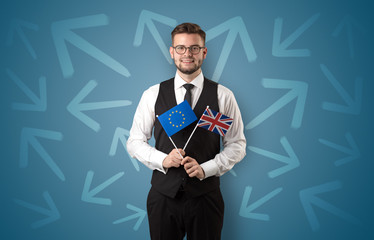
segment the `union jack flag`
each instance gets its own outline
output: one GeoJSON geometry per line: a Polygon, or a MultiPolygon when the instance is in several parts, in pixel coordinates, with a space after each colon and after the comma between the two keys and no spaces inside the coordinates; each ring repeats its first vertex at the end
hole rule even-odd
{"type": "Polygon", "coordinates": [[[230,127],[233,121],[233,119],[226,116],[221,113],[215,111],[211,109],[207,108],[204,112],[200,119],[198,123],[198,126],[206,129],[222,136],[224,136],[230,127]]]}

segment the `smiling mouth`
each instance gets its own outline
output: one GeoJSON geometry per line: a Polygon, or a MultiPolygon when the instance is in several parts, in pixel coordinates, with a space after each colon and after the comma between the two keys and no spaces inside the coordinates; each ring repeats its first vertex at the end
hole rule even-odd
{"type": "Polygon", "coordinates": [[[195,61],[192,59],[182,59],[181,62],[184,63],[192,63],[195,61]]]}

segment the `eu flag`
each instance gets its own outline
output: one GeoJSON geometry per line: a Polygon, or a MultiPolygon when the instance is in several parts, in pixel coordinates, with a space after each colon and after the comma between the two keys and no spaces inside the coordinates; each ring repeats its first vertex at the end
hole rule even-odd
{"type": "Polygon", "coordinates": [[[157,116],[163,128],[169,137],[170,137],[174,134],[183,129],[198,119],[190,106],[186,100],[184,101],[178,105],[170,109],[161,115],[157,116]]]}

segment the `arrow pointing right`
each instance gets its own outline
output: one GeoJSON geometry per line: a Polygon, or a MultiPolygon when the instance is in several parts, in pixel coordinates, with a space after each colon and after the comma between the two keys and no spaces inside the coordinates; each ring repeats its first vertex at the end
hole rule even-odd
{"type": "Polygon", "coordinates": [[[291,123],[291,127],[296,129],[301,126],[304,110],[308,88],[308,84],[304,82],[296,81],[285,80],[273,79],[268,79],[264,78],[266,79],[262,79],[262,83],[265,88],[292,89],[282,97],[269,107],[263,112],[253,119],[250,123],[246,125],[246,130],[251,129],[257,126],[290,102],[296,98],[297,100],[293,118],[291,123]]]}
{"type": "Polygon", "coordinates": [[[142,10],[139,19],[136,31],[134,42],[134,46],[138,47],[139,46],[141,45],[144,34],[145,25],[146,26],[147,26],[151,34],[155,40],[161,51],[164,56],[171,65],[173,62],[170,56],[168,49],[162,39],[153,22],[153,21],[157,21],[174,28],[177,24],[177,21],[168,17],[158,14],[146,10],[142,10]]]}
{"type": "Polygon", "coordinates": [[[359,220],[347,213],[341,210],[329,203],[315,196],[322,193],[328,192],[342,188],[341,182],[338,181],[334,181],[306,189],[300,191],[299,196],[300,194],[300,199],[305,211],[306,215],[311,226],[313,231],[316,231],[320,229],[320,225],[315,213],[311,205],[315,205],[335,215],[344,219],[345,220],[355,224],[359,224],[359,220]]]}
{"type": "Polygon", "coordinates": [[[248,202],[252,191],[252,187],[248,186],[247,186],[244,193],[242,203],[240,209],[239,215],[243,217],[248,218],[266,221],[269,221],[270,219],[269,215],[267,214],[252,213],[252,211],[256,209],[265,203],[278,194],[283,190],[282,188],[278,188],[274,190],[258,200],[254,202],[247,207],[248,202]]]}
{"type": "Polygon", "coordinates": [[[256,60],[257,56],[253,45],[249,35],[246,28],[245,24],[242,18],[238,16],[231,19],[211,29],[206,32],[206,42],[207,42],[213,39],[227,31],[229,32],[226,39],[220,56],[216,67],[211,80],[218,82],[221,75],[226,64],[227,60],[235,41],[236,37],[239,36],[242,42],[243,47],[248,60],[248,62],[252,62],[256,60]]]}
{"type": "Polygon", "coordinates": [[[39,228],[45,225],[58,220],[59,218],[60,220],[60,214],[49,193],[47,191],[43,193],[43,196],[49,207],[49,209],[46,209],[29,203],[21,200],[15,199],[14,200],[16,203],[24,207],[40,213],[44,215],[49,216],[48,217],[42,220],[36,222],[31,225],[33,229],[39,228]]]}
{"type": "Polygon", "coordinates": [[[119,219],[113,222],[113,224],[118,224],[138,218],[138,220],[134,226],[133,229],[135,231],[137,231],[139,228],[147,213],[142,209],[136,207],[130,204],[127,204],[127,208],[136,212],[136,213],[127,217],[119,219]]]}
{"type": "Polygon", "coordinates": [[[288,157],[284,156],[271,152],[255,147],[251,146],[247,147],[252,151],[256,153],[273,159],[287,164],[287,165],[278,169],[272,171],[268,173],[269,178],[273,178],[283,174],[293,169],[299,167],[300,163],[298,158],[294,152],[286,137],[283,136],[280,140],[281,143],[288,155],[288,157]]]}
{"type": "Polygon", "coordinates": [[[122,145],[126,151],[133,165],[138,172],[140,171],[139,165],[137,160],[133,159],[127,151],[127,145],[126,147],[127,138],[125,137],[129,137],[130,133],[127,129],[122,129],[124,128],[117,127],[115,131],[111,146],[109,153],[110,156],[114,156],[116,153],[119,140],[122,144],[122,145]]]}
{"type": "Polygon", "coordinates": [[[106,25],[108,24],[108,17],[104,14],[98,14],[96,15],[88,16],[77,18],[60,21],[52,23],[51,28],[52,34],[58,57],[64,77],[66,78],[70,77],[74,74],[74,70],[71,59],[69,53],[67,49],[66,42],[69,42],[99,61],[113,70],[126,77],[130,77],[130,73],[125,67],[81,37],[74,33],[72,30],[75,29],[99,26],[106,25]]]}
{"type": "Polygon", "coordinates": [[[351,134],[347,132],[345,136],[350,146],[350,148],[345,147],[334,143],[330,141],[323,139],[319,139],[319,142],[329,147],[337,150],[344,153],[348,154],[350,156],[335,161],[335,166],[340,166],[356,159],[360,157],[360,151],[351,134]]]}
{"type": "Polygon", "coordinates": [[[39,80],[39,92],[40,96],[39,98],[31,91],[29,87],[27,87],[25,83],[21,81],[15,73],[9,69],[6,69],[7,74],[26,95],[35,104],[15,103],[12,104],[12,108],[16,110],[29,111],[46,111],[47,107],[47,95],[46,82],[46,78],[44,77],[40,77],[39,80]]]}
{"type": "Polygon", "coordinates": [[[353,114],[357,115],[359,114],[361,110],[361,106],[363,91],[363,82],[361,78],[356,78],[355,85],[355,99],[352,99],[351,97],[324,64],[320,64],[320,67],[322,71],[326,77],[346,103],[346,106],[328,102],[323,102],[322,108],[326,110],[349,114],[353,114]]]}

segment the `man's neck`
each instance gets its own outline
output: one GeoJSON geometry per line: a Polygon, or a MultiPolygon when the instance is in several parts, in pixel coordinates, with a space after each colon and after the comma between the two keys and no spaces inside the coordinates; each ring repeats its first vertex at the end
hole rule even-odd
{"type": "Polygon", "coordinates": [[[189,83],[195,79],[201,72],[201,69],[198,70],[191,74],[185,74],[183,73],[178,70],[177,71],[179,75],[182,79],[188,83],[189,83]]]}

